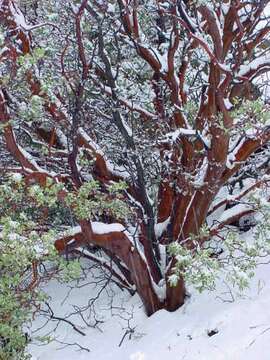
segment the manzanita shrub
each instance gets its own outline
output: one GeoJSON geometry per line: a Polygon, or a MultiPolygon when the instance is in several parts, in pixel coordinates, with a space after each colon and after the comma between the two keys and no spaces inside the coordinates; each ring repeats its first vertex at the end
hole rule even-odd
{"type": "Polygon", "coordinates": [[[23,224],[19,219],[25,213],[27,223],[33,220],[33,226],[18,236],[29,239],[37,233],[37,241],[51,229],[56,233],[56,246],[59,251],[68,253],[73,249],[79,257],[87,246],[98,247],[115,267],[110,272],[124,288],[139,294],[148,316],[161,309],[174,311],[184,304],[186,296],[186,282],[193,284],[200,290],[212,288],[220,272],[228,268],[228,279],[243,289],[254,270],[256,258],[268,255],[267,210],[263,210],[263,230],[256,228],[253,244],[236,235],[237,227],[244,217],[262,211],[255,196],[268,200],[269,176],[269,88],[266,80],[269,69],[269,32],[268,1],[255,0],[250,2],[229,0],[196,1],[182,0],[155,1],[119,0],[102,1],[74,0],[21,1],[1,0],[0,5],[0,130],[1,169],[6,173],[19,172],[23,176],[22,185],[11,185],[20,195],[13,206],[7,195],[2,202],[10,207],[4,217],[23,224]]]}

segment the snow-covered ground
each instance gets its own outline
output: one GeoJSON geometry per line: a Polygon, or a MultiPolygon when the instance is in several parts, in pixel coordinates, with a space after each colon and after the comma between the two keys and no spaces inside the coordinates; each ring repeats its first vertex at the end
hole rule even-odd
{"type": "MultiPolygon", "coordinates": [[[[199,294],[194,291],[183,307],[174,313],[159,311],[148,319],[144,314],[140,299],[136,296],[131,296],[114,286],[109,290],[103,292],[94,304],[96,320],[101,321],[96,328],[88,328],[79,315],[72,315],[68,319],[87,335],[81,335],[73,329],[71,324],[60,322],[57,328],[51,335],[55,336],[56,340],[47,345],[38,346],[34,344],[30,346],[30,350],[35,360],[97,360],[224,360],[270,360],[270,354],[270,265],[261,265],[256,272],[256,276],[252,281],[250,289],[241,297],[235,297],[229,290],[227,286],[220,284],[215,292],[199,294]]],[[[99,293],[101,287],[91,284],[71,291],[67,299],[67,287],[52,280],[47,287],[47,291],[52,297],[50,303],[55,316],[62,316],[76,310],[72,305],[90,305],[89,300],[99,293]]],[[[50,321],[39,333],[45,335],[58,323],[50,321]]],[[[32,324],[35,330],[46,321],[41,317],[32,324]]],[[[89,311],[83,313],[86,320],[89,311]]],[[[91,275],[86,281],[92,282],[91,275]]]]}

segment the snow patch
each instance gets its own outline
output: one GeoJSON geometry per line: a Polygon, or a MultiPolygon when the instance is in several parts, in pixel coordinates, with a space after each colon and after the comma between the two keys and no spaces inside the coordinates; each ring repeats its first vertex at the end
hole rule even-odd
{"type": "Polygon", "coordinates": [[[160,223],[155,224],[155,234],[157,238],[159,238],[167,228],[168,225],[170,221],[170,217],[169,216],[166,220],[160,223]]]}

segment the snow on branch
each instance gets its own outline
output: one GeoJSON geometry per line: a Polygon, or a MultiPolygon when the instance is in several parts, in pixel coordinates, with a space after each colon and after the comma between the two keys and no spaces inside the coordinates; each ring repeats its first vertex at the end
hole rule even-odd
{"type": "Polygon", "coordinates": [[[264,69],[269,69],[270,67],[270,62],[269,57],[265,56],[261,56],[261,57],[255,59],[248,64],[240,66],[240,69],[236,76],[236,77],[243,78],[248,78],[255,77],[258,72],[264,69]]]}
{"type": "Polygon", "coordinates": [[[17,5],[16,5],[14,1],[10,2],[10,10],[14,20],[18,28],[22,29],[24,31],[29,32],[41,27],[46,26],[51,26],[61,31],[59,27],[55,24],[50,22],[46,22],[38,24],[32,25],[28,25],[25,20],[25,18],[23,14],[17,5]]]}

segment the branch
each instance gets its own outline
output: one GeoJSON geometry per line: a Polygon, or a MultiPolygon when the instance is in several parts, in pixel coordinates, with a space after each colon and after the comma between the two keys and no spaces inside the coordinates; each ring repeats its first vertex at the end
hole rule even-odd
{"type": "Polygon", "coordinates": [[[249,157],[252,154],[258,149],[268,142],[270,139],[270,127],[266,126],[264,129],[260,130],[260,132],[253,138],[247,138],[243,140],[242,144],[238,147],[237,151],[234,155],[234,160],[231,167],[230,168],[226,168],[222,175],[221,180],[222,184],[225,184],[232,175],[234,174],[240,169],[242,165],[249,157]]]}
{"type": "Polygon", "coordinates": [[[113,269],[112,264],[107,262],[104,258],[100,258],[94,255],[89,252],[86,252],[83,248],[82,250],[78,249],[74,249],[69,252],[80,256],[81,256],[89,260],[97,263],[110,272],[112,276],[116,278],[117,280],[116,284],[122,289],[126,289],[131,295],[134,295],[134,290],[132,289],[130,284],[119,274],[113,269]]]}
{"type": "Polygon", "coordinates": [[[223,200],[218,203],[211,208],[208,213],[208,216],[212,214],[218,209],[223,206],[229,205],[239,201],[241,199],[252,191],[256,189],[269,182],[269,178],[268,180],[263,180],[265,179],[258,181],[250,186],[249,186],[237,195],[234,196],[230,196],[230,197],[223,200]]]}
{"type": "Polygon", "coordinates": [[[237,221],[243,217],[243,216],[251,214],[255,211],[250,205],[239,204],[223,212],[222,216],[221,217],[217,222],[216,220],[216,225],[213,225],[210,229],[210,237],[214,236],[215,235],[222,229],[227,225],[229,225],[237,221]]]}
{"type": "Polygon", "coordinates": [[[86,334],[82,331],[73,323],[71,321],[61,317],[55,316],[53,311],[49,303],[47,302],[45,302],[46,306],[48,307],[50,319],[52,320],[56,320],[64,322],[68,324],[77,332],[81,335],[84,336],[86,336],[86,334]]]}

